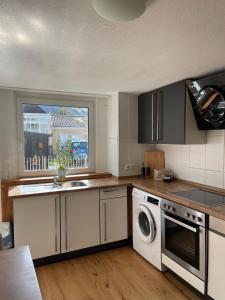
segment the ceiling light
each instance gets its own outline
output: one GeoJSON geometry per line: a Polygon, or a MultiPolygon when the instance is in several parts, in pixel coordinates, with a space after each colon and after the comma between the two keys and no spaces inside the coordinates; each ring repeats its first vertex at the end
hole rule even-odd
{"type": "Polygon", "coordinates": [[[27,43],[28,42],[28,38],[25,34],[21,33],[17,33],[16,36],[17,40],[22,43],[27,43]]]}
{"type": "Polygon", "coordinates": [[[93,4],[94,8],[99,15],[107,20],[117,22],[117,21],[122,22],[130,21],[135,19],[142,15],[145,12],[146,8],[146,0],[93,0],[93,4]]]}

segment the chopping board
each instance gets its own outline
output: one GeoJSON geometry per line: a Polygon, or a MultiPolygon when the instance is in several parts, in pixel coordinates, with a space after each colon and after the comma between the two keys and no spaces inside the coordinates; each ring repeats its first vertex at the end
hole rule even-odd
{"type": "Polygon", "coordinates": [[[165,153],[162,151],[154,151],[156,152],[151,151],[149,152],[145,152],[144,155],[144,162],[145,166],[150,166],[150,177],[154,177],[154,169],[160,170],[165,168],[165,153]]]}

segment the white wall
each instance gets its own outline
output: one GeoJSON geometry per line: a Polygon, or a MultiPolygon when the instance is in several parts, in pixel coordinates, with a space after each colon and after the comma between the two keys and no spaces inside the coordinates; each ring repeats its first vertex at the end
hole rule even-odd
{"type": "Polygon", "coordinates": [[[95,117],[96,131],[95,152],[95,158],[96,172],[106,172],[107,170],[107,107],[108,99],[106,98],[97,98],[96,101],[96,105],[95,112],[96,110],[95,117]]]}
{"type": "Polygon", "coordinates": [[[138,144],[138,96],[130,94],[124,93],[119,93],[119,176],[129,176],[136,175],[140,174],[140,168],[142,164],[144,157],[144,151],[152,151],[155,149],[155,145],[138,144]],[[126,164],[134,164],[135,167],[132,169],[125,169],[126,164]]]}
{"type": "Polygon", "coordinates": [[[1,172],[0,174],[1,178],[12,178],[18,176],[17,151],[17,133],[16,110],[16,102],[15,97],[13,91],[5,90],[0,90],[0,160],[1,172]]]}
{"type": "MultiPolygon", "coordinates": [[[[116,176],[119,176],[119,95],[120,94],[116,93],[109,98],[108,97],[107,104],[107,111],[106,116],[107,120],[106,124],[107,136],[107,171],[111,173],[116,176]]],[[[104,124],[101,125],[104,126],[104,124]]]]}
{"type": "Polygon", "coordinates": [[[203,145],[157,145],[156,148],[165,152],[166,162],[166,168],[170,169],[174,171],[177,178],[179,178],[191,181],[205,184],[221,188],[225,188],[225,168],[224,164],[225,152],[225,130],[216,130],[214,131],[207,131],[207,144],[203,145]]]}

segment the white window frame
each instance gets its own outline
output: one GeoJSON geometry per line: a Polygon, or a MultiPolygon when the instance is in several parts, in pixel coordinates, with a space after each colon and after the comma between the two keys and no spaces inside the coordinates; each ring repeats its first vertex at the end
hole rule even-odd
{"type": "Polygon", "coordinates": [[[23,95],[17,96],[17,112],[18,146],[18,163],[19,175],[25,177],[48,176],[53,176],[57,175],[57,170],[33,170],[25,171],[24,166],[24,138],[23,115],[23,104],[31,104],[54,105],[76,107],[85,107],[89,109],[89,120],[88,137],[89,157],[88,161],[89,165],[88,168],[72,169],[68,169],[68,175],[83,173],[95,172],[95,100],[91,96],[67,95],[58,95],[60,94],[53,95],[40,94],[36,95],[23,95]]]}

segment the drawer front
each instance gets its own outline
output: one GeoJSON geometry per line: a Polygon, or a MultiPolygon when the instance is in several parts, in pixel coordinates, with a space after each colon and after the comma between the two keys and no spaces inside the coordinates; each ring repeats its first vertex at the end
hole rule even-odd
{"type": "Polygon", "coordinates": [[[122,186],[124,187],[116,187],[101,189],[100,192],[100,199],[109,199],[113,198],[126,197],[127,195],[127,187],[125,186],[126,187],[122,186]]]}

